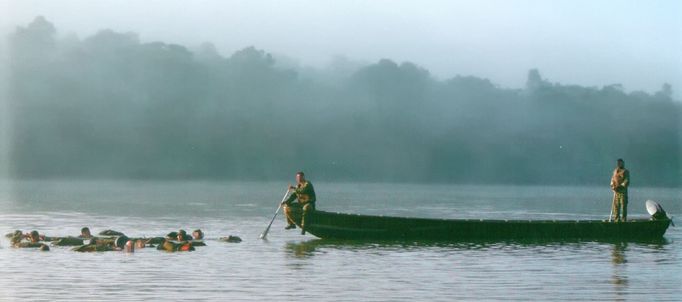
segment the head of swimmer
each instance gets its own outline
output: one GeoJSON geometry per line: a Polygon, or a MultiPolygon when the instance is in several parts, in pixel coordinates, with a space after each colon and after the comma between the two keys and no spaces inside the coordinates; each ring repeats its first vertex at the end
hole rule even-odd
{"type": "Polygon", "coordinates": [[[197,229],[193,231],[192,236],[194,240],[202,240],[204,236],[203,231],[199,229],[197,229]]]}
{"type": "Polygon", "coordinates": [[[39,231],[34,230],[29,234],[29,238],[31,242],[36,243],[40,241],[40,236],[38,232],[39,231]]]}
{"type": "Polygon", "coordinates": [[[88,227],[84,227],[81,229],[81,233],[80,237],[83,238],[91,238],[92,236],[90,231],[88,227]]]}
{"type": "Polygon", "coordinates": [[[185,230],[181,229],[180,229],[177,234],[177,241],[187,241],[189,239],[185,230]]]}

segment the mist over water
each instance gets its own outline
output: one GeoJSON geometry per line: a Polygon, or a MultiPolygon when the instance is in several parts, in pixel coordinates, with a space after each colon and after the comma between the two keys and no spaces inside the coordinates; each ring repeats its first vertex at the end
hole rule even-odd
{"type": "Polygon", "coordinates": [[[11,116],[9,104],[9,68],[9,52],[7,46],[7,36],[3,37],[0,37],[0,179],[8,177],[10,161],[9,156],[10,148],[11,120],[11,116]]]}
{"type": "Polygon", "coordinates": [[[636,185],[675,186],[682,184],[680,119],[682,103],[673,99],[673,87],[665,82],[657,93],[627,92],[623,86],[586,87],[553,83],[534,68],[528,72],[527,86],[516,89],[501,88],[485,78],[458,75],[440,81],[416,63],[385,60],[364,64],[341,58],[326,68],[301,68],[256,47],[247,47],[225,58],[209,42],[196,48],[161,42],[141,42],[136,33],[104,29],[91,36],[62,35],[51,21],[39,16],[32,23],[17,28],[9,37],[11,109],[10,146],[11,176],[21,178],[57,178],[254,179],[280,179],[302,169],[321,180],[526,184],[606,184],[617,158],[624,158],[636,185]]]}
{"type": "Polygon", "coordinates": [[[671,227],[662,239],[642,242],[583,241],[417,242],[368,242],[325,240],[285,229],[284,217],[276,218],[267,240],[258,240],[295,172],[303,170],[316,187],[318,210],[359,214],[447,219],[607,220],[613,195],[608,183],[617,158],[624,158],[631,175],[629,218],[646,219],[645,199],[658,201],[672,217],[682,214],[682,112],[680,66],[680,5],[668,3],[525,1],[333,1],[205,1],[190,6],[184,2],[0,0],[0,233],[35,230],[50,236],[75,236],[84,225],[97,232],[110,228],[134,237],[165,236],[169,231],[203,229],[207,245],[189,253],[165,253],[149,247],[131,252],[76,253],[69,247],[50,246],[49,252],[13,247],[8,238],[0,237],[0,276],[0,300],[92,301],[187,300],[408,301],[499,300],[677,300],[682,294],[682,230],[671,227]],[[307,66],[300,62],[318,62],[340,49],[331,63],[307,66]],[[244,241],[237,244],[218,241],[218,237],[239,235],[244,241]]]}

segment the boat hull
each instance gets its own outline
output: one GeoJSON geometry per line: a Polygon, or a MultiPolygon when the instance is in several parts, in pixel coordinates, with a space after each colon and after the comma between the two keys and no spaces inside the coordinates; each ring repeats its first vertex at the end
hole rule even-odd
{"type": "MultiPolygon", "coordinates": [[[[591,240],[599,239],[604,240],[645,240],[662,238],[670,223],[671,219],[637,219],[624,222],[612,222],[597,220],[493,220],[407,218],[349,214],[320,211],[314,211],[307,214],[305,221],[305,231],[320,238],[327,239],[380,240],[436,240],[441,241],[478,240],[532,239],[545,240],[564,240],[568,239],[591,240]]],[[[294,208],[292,214],[300,228],[301,211],[294,208]]]]}

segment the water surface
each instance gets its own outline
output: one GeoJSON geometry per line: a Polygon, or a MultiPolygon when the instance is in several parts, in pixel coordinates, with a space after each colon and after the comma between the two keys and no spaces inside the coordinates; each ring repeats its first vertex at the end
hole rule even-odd
{"type": "MultiPolygon", "coordinates": [[[[267,241],[257,239],[269,221],[284,191],[284,183],[107,181],[23,181],[0,183],[0,231],[4,233],[17,229],[35,230],[54,236],[76,235],[84,225],[96,232],[106,229],[120,230],[131,236],[159,236],[173,230],[202,228],[206,233],[208,246],[191,253],[167,253],[149,249],[137,250],[133,255],[120,252],[79,253],[55,246],[50,252],[10,248],[7,239],[0,240],[0,300],[85,300],[94,301],[151,300],[207,300],[400,301],[449,301],[466,299],[553,300],[680,300],[682,296],[682,233],[679,227],[669,229],[664,240],[651,242],[486,242],[431,243],[357,242],[322,240],[293,231],[284,231],[283,219],[277,219],[267,241]],[[219,242],[218,237],[238,234],[244,241],[238,244],[219,242]]],[[[326,183],[315,183],[319,199],[318,208],[331,211],[402,216],[449,218],[531,219],[607,219],[610,203],[609,188],[588,187],[479,186],[326,183]]],[[[682,189],[632,188],[629,208],[631,216],[645,216],[644,199],[658,200],[672,216],[682,214],[682,189]]]]}

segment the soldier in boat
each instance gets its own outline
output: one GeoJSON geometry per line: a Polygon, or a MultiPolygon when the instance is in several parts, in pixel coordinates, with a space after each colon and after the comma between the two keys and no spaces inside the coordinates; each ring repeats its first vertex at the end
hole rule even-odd
{"type": "Polygon", "coordinates": [[[617,166],[613,173],[610,184],[611,188],[614,192],[614,195],[612,205],[612,215],[614,215],[614,221],[618,222],[621,221],[625,222],[627,218],[628,193],[628,189],[630,182],[630,178],[629,171],[624,166],[624,159],[617,159],[617,166]]]}
{"type": "Polygon", "coordinates": [[[294,229],[296,226],[291,214],[293,208],[298,208],[302,210],[302,220],[300,224],[302,228],[302,234],[305,234],[305,218],[308,213],[315,210],[316,195],[312,183],[305,179],[305,173],[300,171],[296,173],[296,186],[289,186],[289,190],[293,190],[293,193],[282,203],[284,206],[284,212],[286,217],[287,225],[284,229],[294,229]],[[297,199],[296,203],[292,202],[297,199]]]}

